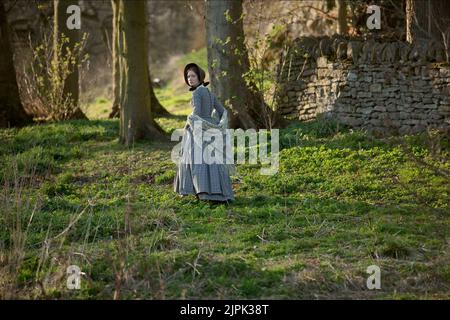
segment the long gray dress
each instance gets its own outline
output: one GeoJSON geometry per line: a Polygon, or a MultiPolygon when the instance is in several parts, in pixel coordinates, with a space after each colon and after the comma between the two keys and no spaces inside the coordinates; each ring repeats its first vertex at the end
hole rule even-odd
{"type": "MultiPolygon", "coordinates": [[[[190,157],[190,163],[182,163],[177,164],[177,173],[174,182],[174,191],[182,195],[197,194],[200,199],[208,200],[225,201],[234,200],[231,179],[228,172],[225,167],[225,164],[218,163],[206,164],[208,163],[194,164],[194,152],[193,129],[188,125],[184,131],[181,144],[181,151],[182,157],[190,157]]],[[[193,97],[190,102],[193,108],[193,113],[210,122],[217,124],[219,122],[212,115],[213,108],[222,116],[224,108],[217,98],[202,84],[197,87],[193,92],[193,97]]],[[[207,147],[208,141],[202,143],[203,148],[207,147]]]]}

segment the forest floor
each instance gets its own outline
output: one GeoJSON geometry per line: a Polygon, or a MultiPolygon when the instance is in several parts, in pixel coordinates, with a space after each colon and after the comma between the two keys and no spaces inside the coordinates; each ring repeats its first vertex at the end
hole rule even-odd
{"type": "MultiPolygon", "coordinates": [[[[228,205],[198,202],[193,195],[182,199],[172,190],[176,167],[169,156],[176,142],[166,143],[141,141],[128,148],[118,144],[119,121],[107,119],[111,103],[106,97],[100,97],[82,106],[90,121],[71,121],[0,130],[0,181],[2,185],[0,204],[0,298],[61,299],[237,299],[346,299],[450,299],[450,206],[449,199],[450,139],[435,132],[384,139],[375,138],[363,131],[354,131],[322,118],[308,122],[294,121],[280,132],[279,171],[273,176],[261,175],[261,164],[237,164],[237,175],[232,178],[236,200],[228,205]],[[67,288],[67,267],[73,265],[81,268],[81,289],[73,290],[67,288]],[[367,268],[372,265],[380,267],[381,289],[369,290],[367,268]]],[[[169,133],[185,125],[191,94],[179,78],[155,90],[158,100],[173,114],[156,120],[169,133]]],[[[168,67],[176,74],[188,62],[195,61],[206,67],[206,49],[176,58],[168,67]]]]}
{"type": "MultiPolygon", "coordinates": [[[[0,298],[129,299],[204,299],[208,298],[327,299],[343,298],[360,299],[450,298],[449,201],[449,138],[425,134],[378,140],[362,131],[352,131],[325,119],[306,122],[293,121],[287,128],[280,130],[280,164],[278,173],[272,176],[260,175],[261,165],[241,164],[233,179],[236,201],[228,205],[199,202],[192,196],[180,198],[172,191],[176,167],[169,157],[175,143],[139,142],[128,148],[118,144],[119,120],[98,119],[87,121],[68,121],[0,131],[0,177],[3,187],[0,210],[0,298]],[[81,270],[81,289],[67,289],[67,267],[76,264],[81,270]],[[367,268],[372,265],[380,266],[381,289],[367,289],[367,268]]],[[[174,115],[156,120],[169,132],[183,127],[189,110],[189,94],[174,99],[170,93],[157,90],[160,99],[174,115]]]]}

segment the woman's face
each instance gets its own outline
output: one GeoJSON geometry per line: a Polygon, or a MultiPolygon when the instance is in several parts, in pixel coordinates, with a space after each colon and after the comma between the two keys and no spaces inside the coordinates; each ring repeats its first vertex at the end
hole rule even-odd
{"type": "Polygon", "coordinates": [[[196,86],[199,82],[199,80],[196,73],[192,70],[189,70],[187,74],[187,79],[190,86],[196,86]]]}

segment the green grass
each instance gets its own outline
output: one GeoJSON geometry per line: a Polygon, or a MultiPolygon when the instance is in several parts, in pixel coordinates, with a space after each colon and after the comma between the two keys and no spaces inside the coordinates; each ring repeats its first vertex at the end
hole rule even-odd
{"type": "Polygon", "coordinates": [[[202,69],[206,71],[208,70],[207,57],[207,49],[208,48],[204,47],[196,51],[193,51],[189,53],[183,55],[179,61],[179,66],[185,68],[183,67],[189,63],[193,62],[199,65],[202,69]]]}
{"type": "Polygon", "coordinates": [[[106,97],[102,96],[89,103],[84,103],[81,107],[83,111],[88,118],[89,119],[93,120],[102,119],[108,119],[110,113],[112,109],[112,100],[106,97]]]}
{"type": "MultiPolygon", "coordinates": [[[[438,174],[435,169],[450,170],[449,163],[432,157],[424,134],[402,137],[408,146],[427,166],[416,163],[391,139],[375,139],[360,131],[353,131],[323,119],[306,123],[294,122],[280,133],[280,168],[275,176],[264,176],[259,173],[260,165],[238,165],[238,175],[233,179],[236,201],[228,206],[197,202],[194,197],[180,198],[173,192],[174,165],[170,159],[172,144],[142,141],[128,149],[118,144],[119,122],[114,120],[69,121],[0,131],[0,178],[5,196],[1,202],[0,233],[0,295],[6,296],[7,285],[13,283],[13,296],[24,298],[107,299],[113,298],[116,277],[122,272],[125,276],[120,289],[120,298],[176,299],[183,298],[277,298],[284,299],[327,298],[422,299],[449,299],[449,177],[438,174]],[[8,270],[15,257],[13,249],[20,244],[15,236],[25,229],[34,209],[34,213],[23,248],[24,255],[16,270],[8,270]],[[81,290],[66,289],[66,267],[77,264],[86,275],[82,277],[81,290]],[[373,263],[381,267],[381,290],[370,291],[366,287],[366,268],[373,263]]],[[[184,125],[186,110],[176,116],[157,119],[168,132],[184,125]]],[[[442,156],[449,156],[448,140],[441,139],[442,156]]]]}

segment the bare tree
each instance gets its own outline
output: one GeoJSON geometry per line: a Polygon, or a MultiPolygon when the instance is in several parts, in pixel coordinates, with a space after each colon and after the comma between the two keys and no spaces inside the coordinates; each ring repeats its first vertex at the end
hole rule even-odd
{"type": "Polygon", "coordinates": [[[449,32],[450,22],[450,1],[446,0],[406,0],[406,19],[407,41],[411,43],[419,39],[434,39],[440,41],[442,40],[442,33],[449,32]]]}

